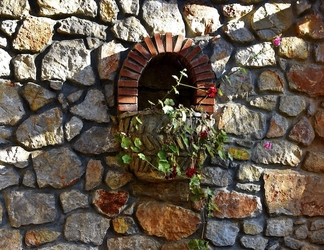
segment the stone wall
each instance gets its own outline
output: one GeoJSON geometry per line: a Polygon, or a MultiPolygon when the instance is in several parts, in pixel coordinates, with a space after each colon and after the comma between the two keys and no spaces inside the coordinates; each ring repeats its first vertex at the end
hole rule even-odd
{"type": "Polygon", "coordinates": [[[287,1],[269,0],[211,1],[205,4],[158,0],[1,0],[0,5],[0,204],[0,249],[187,249],[188,240],[202,237],[209,241],[212,249],[323,249],[324,241],[324,64],[323,27],[324,4],[318,0],[287,1]],[[163,34],[167,32],[192,39],[208,56],[223,95],[217,98],[218,127],[224,129],[230,136],[229,150],[233,153],[234,161],[221,161],[215,158],[208,162],[202,173],[202,182],[215,192],[215,202],[220,209],[207,218],[199,209],[199,204],[192,204],[189,199],[189,189],[186,181],[151,183],[139,180],[133,172],[117,165],[114,156],[120,149],[114,137],[118,127],[115,123],[116,107],[116,85],[122,62],[136,43],[157,32],[163,34]],[[280,47],[274,47],[271,42],[278,35],[283,36],[280,47]],[[224,73],[229,75],[230,81],[219,81],[224,73]],[[244,67],[246,72],[237,69],[238,65],[244,67]]]}

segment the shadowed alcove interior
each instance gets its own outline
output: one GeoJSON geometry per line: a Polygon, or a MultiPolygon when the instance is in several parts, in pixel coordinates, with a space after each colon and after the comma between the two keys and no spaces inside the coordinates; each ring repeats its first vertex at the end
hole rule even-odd
{"type": "Polygon", "coordinates": [[[120,71],[118,83],[118,95],[117,99],[119,112],[130,111],[140,111],[150,106],[149,101],[156,103],[158,99],[162,99],[176,82],[172,75],[179,75],[180,71],[186,67],[188,78],[182,78],[182,83],[193,86],[195,88],[189,88],[183,87],[179,88],[180,94],[175,96],[169,96],[177,102],[182,104],[188,107],[192,105],[195,106],[199,105],[206,112],[213,113],[215,101],[213,98],[205,98],[207,89],[215,84],[215,76],[208,58],[197,45],[193,45],[192,39],[184,39],[182,35],[172,36],[171,32],[164,35],[156,34],[151,38],[146,36],[143,43],[137,43],[129,53],[122,66],[120,71]]]}

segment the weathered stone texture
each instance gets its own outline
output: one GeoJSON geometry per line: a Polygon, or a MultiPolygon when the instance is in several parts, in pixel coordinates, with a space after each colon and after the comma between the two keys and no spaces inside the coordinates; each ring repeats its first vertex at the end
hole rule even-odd
{"type": "Polygon", "coordinates": [[[9,249],[8,248],[9,245],[11,249],[23,249],[22,246],[22,236],[19,230],[0,229],[0,249],[3,250],[9,249]]]}
{"type": "Polygon", "coordinates": [[[37,71],[36,67],[35,62],[36,55],[25,54],[21,54],[16,56],[15,56],[12,61],[14,67],[14,71],[15,77],[18,81],[27,80],[36,80],[37,75],[37,71]]]}
{"type": "Polygon", "coordinates": [[[128,236],[124,237],[108,238],[107,241],[107,249],[122,249],[120,248],[129,249],[147,249],[156,250],[160,249],[160,245],[158,242],[151,238],[145,236],[137,235],[135,236],[128,236]]]}
{"type": "Polygon", "coordinates": [[[67,217],[64,228],[64,236],[70,241],[80,241],[84,243],[91,243],[95,245],[101,245],[106,234],[110,226],[110,219],[104,217],[97,214],[84,212],[82,213],[74,213],[67,217]]]}
{"type": "Polygon", "coordinates": [[[25,150],[21,147],[19,146],[11,146],[13,147],[8,147],[1,149],[0,150],[0,162],[11,164],[18,168],[24,168],[28,166],[29,162],[28,159],[29,161],[30,152],[29,152],[25,150]]]}
{"type": "Polygon", "coordinates": [[[104,169],[100,160],[96,160],[90,159],[88,163],[86,168],[85,181],[85,190],[88,190],[86,191],[93,189],[101,184],[103,177],[104,169]]]}
{"type": "Polygon", "coordinates": [[[2,190],[10,186],[17,185],[19,184],[20,175],[12,168],[7,167],[0,165],[0,190],[2,190]]]}
{"type": "Polygon", "coordinates": [[[305,117],[304,117],[297,123],[296,123],[292,129],[289,134],[289,139],[300,143],[305,146],[310,146],[315,138],[315,132],[309,120],[305,117]]]}
{"type": "Polygon", "coordinates": [[[235,241],[239,231],[239,228],[237,224],[232,222],[222,221],[209,221],[207,222],[206,231],[206,238],[210,240],[216,246],[221,246],[219,247],[226,246],[231,246],[235,244],[235,241]]]}
{"type": "Polygon", "coordinates": [[[293,230],[293,220],[291,219],[286,218],[282,219],[272,218],[274,219],[268,219],[267,222],[266,235],[269,236],[273,236],[280,237],[287,236],[291,234],[293,230]]]}
{"type": "Polygon", "coordinates": [[[310,37],[314,39],[323,39],[324,37],[324,32],[322,29],[322,28],[324,25],[322,18],[317,14],[310,14],[308,15],[303,17],[297,24],[297,31],[300,36],[305,36],[310,37]]]}
{"type": "Polygon", "coordinates": [[[260,198],[256,196],[242,194],[235,191],[230,192],[224,191],[215,191],[215,197],[211,202],[216,205],[218,209],[213,209],[213,216],[219,218],[239,218],[254,217],[260,215],[262,211],[262,208],[260,198]]]}
{"type": "Polygon", "coordinates": [[[32,149],[38,149],[46,146],[53,145],[58,145],[63,144],[64,140],[63,129],[62,123],[63,117],[62,111],[58,108],[54,108],[38,115],[31,116],[22,123],[19,126],[16,132],[17,141],[26,147],[32,149]]]}
{"type": "Polygon", "coordinates": [[[48,230],[49,229],[39,229],[37,230],[30,230],[26,232],[25,237],[25,242],[28,247],[33,247],[41,245],[46,243],[51,242],[58,238],[61,234],[60,232],[48,230]]]}
{"type": "Polygon", "coordinates": [[[308,151],[306,154],[305,159],[302,166],[303,169],[311,172],[315,172],[319,173],[320,172],[324,172],[324,152],[320,151],[308,151]]]}
{"type": "Polygon", "coordinates": [[[144,202],[139,205],[136,212],[136,216],[142,228],[146,231],[148,235],[153,235],[166,238],[168,240],[179,240],[183,238],[187,237],[193,234],[198,228],[200,220],[200,216],[190,210],[178,206],[150,201],[148,202],[144,202]]]}
{"type": "Polygon", "coordinates": [[[315,116],[315,120],[314,127],[317,134],[322,138],[324,138],[324,111],[322,110],[318,110],[315,116]]]}
{"type": "Polygon", "coordinates": [[[128,183],[133,179],[133,177],[131,173],[127,171],[115,170],[108,170],[106,177],[104,181],[105,183],[110,189],[115,190],[116,190],[124,186],[128,183]]]}
{"type": "Polygon", "coordinates": [[[53,34],[53,28],[56,22],[48,18],[38,17],[33,17],[31,16],[24,20],[22,26],[19,27],[18,33],[13,43],[13,48],[17,50],[23,51],[38,52],[42,51],[51,41],[53,34]]]}
{"type": "Polygon", "coordinates": [[[279,48],[279,55],[284,56],[288,58],[302,59],[304,60],[308,58],[310,51],[310,47],[307,42],[300,38],[292,37],[284,37],[279,48]]]}
{"type": "Polygon", "coordinates": [[[264,70],[260,75],[258,79],[258,87],[260,91],[264,91],[283,92],[284,90],[285,80],[281,73],[271,70],[264,70]]]}
{"type": "Polygon", "coordinates": [[[58,148],[52,149],[41,154],[37,155],[32,158],[33,163],[33,167],[36,173],[38,186],[42,188],[46,187],[61,188],[70,186],[76,183],[83,174],[84,170],[82,163],[78,156],[70,149],[65,147],[58,148]]]}
{"type": "Polygon", "coordinates": [[[8,16],[14,18],[19,18],[25,15],[28,15],[30,11],[30,6],[28,0],[2,0],[0,4],[0,15],[8,16]]]}
{"type": "Polygon", "coordinates": [[[19,227],[23,225],[36,224],[43,224],[49,222],[53,222],[56,217],[55,199],[53,194],[41,193],[35,193],[31,191],[6,191],[4,194],[5,201],[11,227],[19,227]]]}
{"type": "Polygon", "coordinates": [[[64,213],[67,213],[73,210],[80,208],[85,208],[89,207],[88,196],[85,194],[77,190],[70,190],[72,191],[67,191],[63,193],[60,194],[60,200],[64,213]]]}

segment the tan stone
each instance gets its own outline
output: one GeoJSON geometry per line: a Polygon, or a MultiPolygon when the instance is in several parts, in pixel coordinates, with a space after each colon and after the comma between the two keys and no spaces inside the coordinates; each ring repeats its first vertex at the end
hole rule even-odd
{"type": "Polygon", "coordinates": [[[305,160],[303,164],[302,168],[307,171],[319,173],[320,172],[324,173],[324,152],[322,151],[308,151],[306,154],[305,160]]]}
{"type": "Polygon", "coordinates": [[[200,216],[190,210],[182,208],[182,207],[169,204],[152,201],[144,202],[139,205],[136,212],[136,216],[141,226],[146,231],[148,235],[153,235],[166,238],[168,240],[179,240],[183,238],[187,237],[193,234],[198,228],[200,221],[200,216]]]}
{"type": "Polygon", "coordinates": [[[229,149],[228,147],[228,152],[234,159],[239,160],[249,160],[250,158],[250,152],[244,149],[237,148],[231,147],[229,149]]]}
{"type": "Polygon", "coordinates": [[[96,160],[90,159],[87,165],[85,177],[85,190],[90,190],[100,185],[102,180],[104,169],[102,165],[100,160],[96,160]]]}
{"type": "Polygon", "coordinates": [[[38,230],[33,230],[27,231],[26,235],[25,236],[25,242],[27,246],[38,246],[42,244],[54,241],[55,239],[59,237],[61,233],[45,229],[42,229],[38,230]]]}
{"type": "Polygon", "coordinates": [[[294,37],[283,37],[282,40],[281,44],[279,47],[279,51],[278,51],[280,56],[284,56],[288,58],[305,59],[307,59],[309,55],[310,47],[307,42],[300,38],[294,37]]]}
{"type": "Polygon", "coordinates": [[[264,176],[265,201],[269,214],[281,214],[294,215],[296,216],[301,214],[301,208],[300,203],[306,183],[305,177],[297,172],[288,170],[289,171],[273,171],[265,171],[264,176]]]}
{"type": "Polygon", "coordinates": [[[241,218],[252,217],[256,216],[260,214],[262,209],[261,207],[261,203],[259,198],[255,196],[242,194],[234,191],[230,192],[226,191],[217,191],[215,195],[213,202],[218,208],[213,210],[213,216],[220,218],[241,218]]]}
{"type": "Polygon", "coordinates": [[[23,23],[18,32],[17,36],[13,42],[13,48],[19,50],[26,51],[26,50],[34,52],[38,52],[43,50],[47,44],[51,41],[53,34],[53,27],[55,22],[50,19],[41,17],[28,17],[23,23]]]}
{"type": "Polygon", "coordinates": [[[262,91],[266,91],[283,92],[284,88],[285,81],[283,77],[277,72],[272,70],[266,70],[261,73],[258,80],[258,86],[261,92],[262,91]]]}
{"type": "Polygon", "coordinates": [[[324,214],[324,179],[322,176],[308,175],[306,178],[306,185],[301,202],[302,214],[308,216],[323,216],[324,214]]]}
{"type": "Polygon", "coordinates": [[[105,179],[105,184],[110,188],[113,190],[115,190],[125,185],[133,179],[133,177],[131,173],[126,171],[113,170],[109,170],[105,179]]]}

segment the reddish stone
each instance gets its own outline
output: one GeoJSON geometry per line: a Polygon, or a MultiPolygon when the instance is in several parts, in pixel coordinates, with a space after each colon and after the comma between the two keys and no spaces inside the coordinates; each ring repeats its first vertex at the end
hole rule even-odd
{"type": "Polygon", "coordinates": [[[191,235],[198,229],[200,222],[200,218],[199,214],[195,213],[190,210],[177,206],[165,203],[150,201],[148,202],[144,202],[139,205],[136,212],[136,216],[142,228],[146,231],[148,235],[153,235],[166,238],[168,240],[179,240],[183,238],[187,237],[191,235]]]}
{"type": "Polygon", "coordinates": [[[302,67],[304,66],[297,65],[293,65],[288,73],[289,85],[291,89],[306,93],[313,97],[320,96],[324,96],[324,83],[323,85],[324,77],[324,67],[322,66],[313,65],[302,67]]]}
{"type": "MultiPolygon", "coordinates": [[[[302,210],[302,214],[308,216],[323,216],[324,214],[324,178],[321,176],[318,176],[310,175],[306,177],[306,184],[302,199],[300,200],[302,210]]],[[[298,186],[299,189],[302,189],[302,187],[298,186]]]]}
{"type": "Polygon", "coordinates": [[[255,196],[247,195],[238,193],[234,191],[230,192],[224,191],[217,191],[213,203],[217,206],[218,210],[214,209],[212,214],[216,217],[221,218],[240,218],[253,217],[261,213],[261,203],[259,198],[255,196]]]}
{"type": "Polygon", "coordinates": [[[98,210],[101,213],[109,217],[113,217],[119,214],[120,212],[125,206],[129,196],[127,192],[123,191],[108,191],[101,189],[95,191],[92,202],[98,210]]]}
{"type": "Polygon", "coordinates": [[[324,24],[322,19],[320,15],[316,14],[311,14],[306,16],[303,19],[297,23],[297,31],[299,35],[304,36],[308,36],[314,39],[323,39],[324,37],[324,24]]]}
{"type": "Polygon", "coordinates": [[[289,139],[300,143],[304,145],[304,146],[308,146],[311,145],[315,137],[315,133],[313,128],[311,124],[307,118],[305,117],[303,117],[293,128],[289,134],[289,139]]]}
{"type": "Polygon", "coordinates": [[[307,171],[320,173],[318,172],[320,172],[324,173],[324,152],[317,151],[317,152],[312,151],[308,151],[306,154],[306,155],[302,168],[307,171]]]}
{"type": "Polygon", "coordinates": [[[87,165],[85,177],[85,190],[90,190],[100,185],[101,184],[103,175],[104,169],[102,165],[100,160],[94,160],[90,159],[87,165]]]}
{"type": "Polygon", "coordinates": [[[314,125],[316,133],[321,137],[324,138],[324,112],[323,110],[319,110],[319,112],[318,110],[315,116],[315,123],[314,125]]]}

